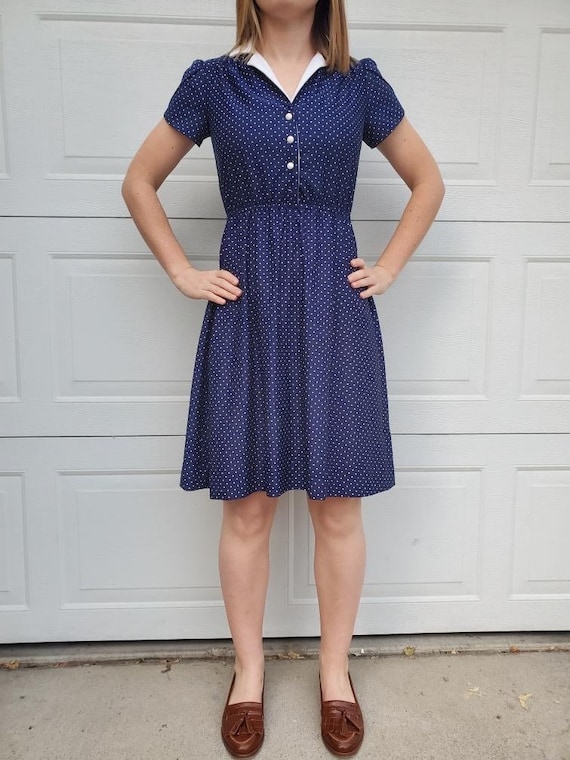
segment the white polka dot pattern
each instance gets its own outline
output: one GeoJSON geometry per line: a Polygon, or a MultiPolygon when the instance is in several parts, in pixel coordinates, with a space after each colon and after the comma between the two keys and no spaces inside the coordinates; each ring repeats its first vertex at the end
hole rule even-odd
{"type": "Polygon", "coordinates": [[[361,59],[347,75],[318,68],[291,102],[271,80],[239,58],[224,57],[195,62],[185,73],[164,114],[166,121],[198,144],[211,136],[227,220],[221,243],[219,266],[235,274],[244,293],[235,301],[218,304],[207,302],[195,360],[180,486],[186,490],[209,488],[211,499],[236,499],[258,490],[275,497],[291,489],[305,489],[310,498],[322,500],[329,496],[367,496],[392,488],[395,483],[381,330],[373,296],[363,300],[347,281],[351,259],[358,255],[350,217],[362,140],[375,147],[397,126],[405,112],[372,59],[361,59]]]}

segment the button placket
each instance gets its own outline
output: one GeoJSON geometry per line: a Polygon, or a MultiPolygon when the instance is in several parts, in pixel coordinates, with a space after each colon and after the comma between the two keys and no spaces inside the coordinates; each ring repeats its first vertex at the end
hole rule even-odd
{"type": "Polygon", "coordinates": [[[296,189],[297,203],[299,199],[300,171],[298,141],[298,129],[294,121],[294,116],[291,110],[284,115],[288,125],[285,139],[287,144],[288,149],[289,159],[286,164],[286,168],[290,173],[297,167],[297,177],[295,182],[294,175],[291,176],[289,193],[293,193],[296,189]],[[295,183],[296,188],[293,187],[295,183]]]}
{"type": "MultiPolygon", "coordinates": [[[[293,159],[291,156],[286,165],[288,170],[292,170],[296,167],[293,159]]],[[[287,135],[286,140],[288,145],[292,145],[294,141],[294,137],[291,133],[287,135]]],[[[290,123],[293,119],[293,113],[289,110],[285,115],[285,119],[290,123]]],[[[290,152],[292,151],[287,151],[290,152]]]]}

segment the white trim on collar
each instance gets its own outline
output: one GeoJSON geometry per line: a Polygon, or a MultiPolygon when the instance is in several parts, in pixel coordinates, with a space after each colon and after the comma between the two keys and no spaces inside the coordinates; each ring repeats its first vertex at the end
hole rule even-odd
{"type": "MultiPolygon", "coordinates": [[[[326,66],[326,60],[320,52],[317,52],[308,64],[299,82],[295,92],[291,99],[282,86],[267,60],[256,50],[247,62],[251,66],[258,69],[274,83],[287,97],[292,102],[302,87],[308,80],[318,69],[326,66]]],[[[234,56],[240,53],[250,53],[252,48],[233,51],[229,54],[234,56]]]]}

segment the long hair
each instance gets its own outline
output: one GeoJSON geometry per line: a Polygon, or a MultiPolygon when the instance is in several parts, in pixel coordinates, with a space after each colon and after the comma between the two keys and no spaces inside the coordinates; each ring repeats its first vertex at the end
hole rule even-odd
{"type": "MultiPolygon", "coordinates": [[[[313,40],[317,49],[324,57],[329,71],[337,71],[345,73],[349,70],[351,63],[344,0],[318,0],[315,10],[315,14],[312,31],[313,40]]],[[[261,20],[261,13],[255,0],[236,0],[236,44],[234,49],[255,49],[262,37],[261,20]]]]}

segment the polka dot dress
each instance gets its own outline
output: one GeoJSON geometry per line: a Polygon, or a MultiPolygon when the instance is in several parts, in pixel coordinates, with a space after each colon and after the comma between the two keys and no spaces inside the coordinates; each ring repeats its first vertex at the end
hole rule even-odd
{"type": "Polygon", "coordinates": [[[237,499],[259,490],[276,497],[291,489],[304,489],[310,498],[320,500],[330,496],[368,496],[388,489],[395,485],[381,329],[373,297],[362,299],[346,278],[354,269],[349,262],[358,255],[350,217],[362,141],[374,148],[400,123],[405,111],[372,59],[360,59],[348,74],[330,73],[322,66],[313,72],[291,101],[275,82],[239,55],[195,61],[185,73],[164,114],[166,121],[197,144],[211,136],[227,220],[221,242],[219,266],[237,275],[243,295],[222,305],[207,301],[195,360],[180,486],[186,490],[209,488],[211,499],[237,499]]]}

